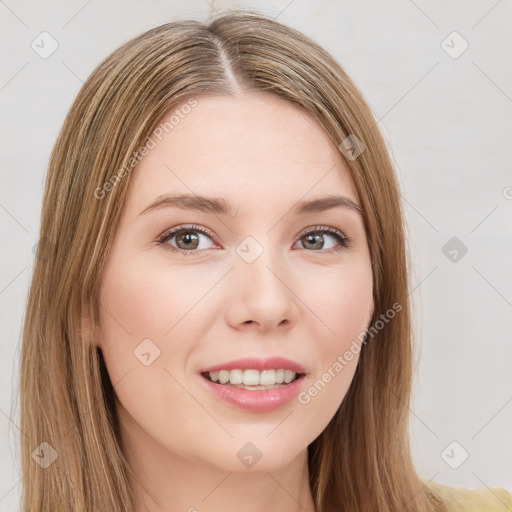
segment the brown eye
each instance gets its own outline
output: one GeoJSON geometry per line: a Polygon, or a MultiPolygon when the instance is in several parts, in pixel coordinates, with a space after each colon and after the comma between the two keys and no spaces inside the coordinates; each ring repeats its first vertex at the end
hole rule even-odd
{"type": "Polygon", "coordinates": [[[159,239],[157,243],[174,252],[179,252],[183,254],[195,254],[195,252],[199,250],[208,249],[209,247],[204,247],[203,239],[212,241],[210,234],[202,228],[196,226],[188,227],[179,226],[163,234],[159,239]],[[171,242],[175,239],[174,243],[171,242]]]}
{"type": "Polygon", "coordinates": [[[181,249],[196,249],[199,245],[199,236],[193,232],[187,231],[183,231],[175,235],[176,241],[176,245],[181,249]]]}

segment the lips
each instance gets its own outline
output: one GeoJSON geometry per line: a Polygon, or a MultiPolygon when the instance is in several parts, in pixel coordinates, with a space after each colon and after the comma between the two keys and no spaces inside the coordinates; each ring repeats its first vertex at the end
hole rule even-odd
{"type": "Polygon", "coordinates": [[[306,372],[304,367],[295,361],[282,357],[272,357],[263,359],[252,357],[233,360],[204,368],[200,370],[200,373],[205,373],[224,370],[232,370],[239,369],[243,370],[248,369],[254,369],[259,371],[275,369],[281,369],[290,370],[298,374],[305,374],[306,372]]]}
{"type": "Polygon", "coordinates": [[[215,383],[205,378],[201,378],[200,384],[222,403],[243,411],[253,413],[264,413],[271,412],[285,406],[293,401],[301,391],[305,385],[305,377],[303,375],[289,384],[275,386],[271,389],[259,390],[249,390],[215,383]]]}
{"type": "Polygon", "coordinates": [[[229,361],[200,369],[201,384],[219,400],[224,403],[247,412],[258,413],[269,412],[284,406],[292,401],[300,391],[304,384],[306,371],[302,365],[292,360],[276,356],[277,357],[263,358],[250,357],[229,361]],[[243,381],[248,377],[254,377],[255,370],[266,374],[265,381],[274,374],[274,385],[254,385],[236,384],[230,380],[240,382],[240,376],[243,375],[243,381]],[[224,383],[212,381],[211,376],[224,382],[226,379],[226,374],[229,374],[229,382],[224,383]],[[296,374],[295,379],[290,382],[290,374],[296,374]]]}

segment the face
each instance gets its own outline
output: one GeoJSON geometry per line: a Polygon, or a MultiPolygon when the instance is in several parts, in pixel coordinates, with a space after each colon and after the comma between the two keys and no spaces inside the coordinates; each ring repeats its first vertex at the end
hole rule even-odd
{"type": "MultiPolygon", "coordinates": [[[[359,357],[360,336],[369,323],[372,312],[372,269],[363,220],[357,209],[359,199],[350,172],[339,151],[316,122],[289,103],[264,93],[251,93],[236,97],[202,97],[146,155],[134,170],[111,252],[100,280],[100,327],[98,341],[117,395],[119,416],[124,438],[141,450],[152,451],[155,458],[180,459],[229,471],[250,471],[242,456],[261,452],[254,469],[273,471],[300,455],[328,424],[339,407],[351,383],[359,357]],[[231,385],[210,382],[201,371],[251,357],[264,362],[273,357],[283,357],[289,361],[267,361],[269,369],[282,370],[294,364],[304,369],[296,383],[282,384],[270,391],[242,390],[231,385]],[[194,209],[187,200],[147,208],[165,195],[204,196],[222,201],[228,211],[194,209]],[[329,196],[343,196],[337,207],[296,210],[298,204],[329,196]],[[228,387],[228,399],[221,396],[228,387]]],[[[272,379],[272,372],[246,375],[272,379]]],[[[238,371],[226,375],[236,383],[238,371]]]]}

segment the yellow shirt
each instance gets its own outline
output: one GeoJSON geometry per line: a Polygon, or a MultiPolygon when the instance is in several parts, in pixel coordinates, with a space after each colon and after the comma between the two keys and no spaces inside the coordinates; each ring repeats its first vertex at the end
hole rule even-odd
{"type": "Polygon", "coordinates": [[[473,489],[469,489],[464,487],[454,487],[433,481],[427,483],[427,486],[438,493],[444,501],[449,512],[512,512],[512,494],[502,487],[485,487],[473,489]]]}

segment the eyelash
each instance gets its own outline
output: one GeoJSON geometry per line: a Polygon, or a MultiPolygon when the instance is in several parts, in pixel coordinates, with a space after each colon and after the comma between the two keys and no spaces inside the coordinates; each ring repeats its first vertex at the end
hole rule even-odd
{"type": "MultiPolygon", "coordinates": [[[[197,254],[201,250],[183,250],[166,243],[176,235],[181,232],[198,232],[203,234],[214,241],[211,232],[203,228],[196,225],[190,225],[188,226],[179,226],[164,233],[157,239],[157,244],[176,253],[180,253],[184,255],[192,255],[197,254]]],[[[301,233],[298,239],[300,239],[312,233],[326,232],[339,242],[338,246],[329,250],[309,251],[307,252],[318,253],[335,253],[343,250],[349,247],[351,243],[349,238],[336,229],[325,226],[314,226],[301,233]]]]}

